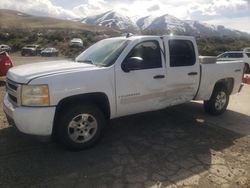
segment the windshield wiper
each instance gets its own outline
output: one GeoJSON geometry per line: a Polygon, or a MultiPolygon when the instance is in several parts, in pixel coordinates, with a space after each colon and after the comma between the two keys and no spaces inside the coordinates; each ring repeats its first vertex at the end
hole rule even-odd
{"type": "Polygon", "coordinates": [[[95,64],[91,61],[93,60],[78,60],[76,62],[82,63],[95,64]]]}

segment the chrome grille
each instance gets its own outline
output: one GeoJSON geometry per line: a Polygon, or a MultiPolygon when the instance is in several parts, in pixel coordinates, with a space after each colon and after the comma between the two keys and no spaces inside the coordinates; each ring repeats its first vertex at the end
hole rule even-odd
{"type": "Polygon", "coordinates": [[[18,84],[8,79],[6,81],[6,91],[8,95],[9,101],[13,104],[17,106],[19,106],[20,100],[20,84],[18,84]]]}

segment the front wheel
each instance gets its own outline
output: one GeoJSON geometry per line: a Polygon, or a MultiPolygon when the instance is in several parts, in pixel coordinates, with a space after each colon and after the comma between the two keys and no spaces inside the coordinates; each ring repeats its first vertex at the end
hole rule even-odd
{"type": "Polygon", "coordinates": [[[100,139],[102,135],[105,123],[105,119],[102,112],[96,106],[92,105],[86,105],[82,105],[74,106],[69,107],[67,111],[61,114],[61,118],[57,127],[56,131],[56,135],[57,141],[65,147],[69,149],[75,150],[79,150],[87,148],[95,145],[100,139]]]}
{"type": "Polygon", "coordinates": [[[206,112],[212,115],[219,115],[225,112],[227,108],[229,101],[229,96],[228,92],[226,88],[222,86],[219,86],[215,88],[211,97],[208,101],[204,101],[204,108],[206,112]]]}

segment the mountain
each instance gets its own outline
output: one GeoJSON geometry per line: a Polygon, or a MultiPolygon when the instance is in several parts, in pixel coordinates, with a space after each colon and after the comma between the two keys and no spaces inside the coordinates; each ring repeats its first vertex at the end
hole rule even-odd
{"type": "Polygon", "coordinates": [[[220,35],[237,36],[249,36],[249,34],[232,29],[227,28],[221,25],[212,25],[191,20],[187,20],[185,21],[191,28],[191,32],[195,32],[196,34],[211,35],[220,35]]]}
{"type": "Polygon", "coordinates": [[[45,17],[35,16],[27,14],[17,11],[4,9],[0,9],[0,28],[5,29],[11,28],[26,29],[68,29],[66,30],[72,29],[90,31],[96,32],[97,31],[101,32],[112,31],[112,30],[106,27],[95,26],[81,23],[76,21],[64,20],[48,17],[45,17]]]}
{"type": "Polygon", "coordinates": [[[114,11],[109,11],[102,14],[87,17],[81,20],[82,23],[92,24],[93,25],[104,26],[115,29],[120,30],[124,30],[133,31],[137,30],[137,27],[135,23],[128,17],[114,11]]]}
{"type": "Polygon", "coordinates": [[[167,14],[165,15],[157,17],[149,16],[148,16],[138,19],[136,23],[139,28],[143,31],[148,30],[156,30],[171,31],[183,33],[187,33],[195,35],[199,35],[220,36],[224,35],[233,36],[249,36],[249,34],[235,30],[227,28],[221,25],[215,26],[217,25],[211,25],[191,20],[181,20],[173,16],[167,14]]]}
{"type": "Polygon", "coordinates": [[[230,36],[250,36],[248,33],[241,32],[233,29],[230,29],[220,25],[219,26],[206,24],[207,23],[202,23],[197,21],[189,20],[181,20],[173,16],[167,14],[160,16],[146,16],[138,19],[134,21],[130,18],[114,11],[109,11],[102,14],[87,17],[81,20],[82,23],[86,23],[94,25],[104,26],[118,30],[129,31],[127,32],[150,31],[169,31],[186,34],[196,35],[219,36],[227,35],[230,36]]]}
{"type": "Polygon", "coordinates": [[[173,16],[166,14],[158,17],[151,16],[148,16],[138,19],[136,23],[138,27],[142,30],[170,30],[182,32],[185,32],[190,29],[188,24],[181,20],[173,16]]]}

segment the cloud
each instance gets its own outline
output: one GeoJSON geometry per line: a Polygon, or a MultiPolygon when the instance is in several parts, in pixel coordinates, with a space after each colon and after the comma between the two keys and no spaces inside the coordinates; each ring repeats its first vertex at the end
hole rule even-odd
{"type": "Polygon", "coordinates": [[[154,5],[150,7],[147,9],[149,12],[160,10],[160,9],[159,5],[154,5]]]}
{"type": "Polygon", "coordinates": [[[73,12],[69,10],[67,10],[62,7],[53,5],[51,1],[47,0],[21,0],[23,1],[17,0],[1,0],[0,8],[7,9],[11,9],[20,11],[41,16],[51,16],[59,18],[74,18],[78,16],[73,12]]]}
{"type": "Polygon", "coordinates": [[[106,3],[108,2],[104,0],[85,0],[85,3],[83,4],[81,4],[73,8],[73,12],[75,12],[78,16],[83,17],[90,15],[92,15],[102,13],[111,9],[110,4],[106,3]]]}
{"type": "Polygon", "coordinates": [[[250,14],[250,0],[180,0],[176,1],[176,0],[123,0],[124,1],[116,0],[54,0],[1,0],[0,8],[11,9],[42,16],[49,16],[61,18],[65,18],[86,17],[86,16],[99,14],[110,10],[114,10],[131,17],[136,18],[149,15],[160,16],[158,15],[169,14],[181,19],[189,19],[201,21],[216,22],[216,20],[224,21],[229,24],[232,19],[232,24],[245,30],[245,27],[240,18],[244,18],[245,24],[250,21],[246,19],[250,14]],[[238,21],[240,24],[236,25],[238,21]]]}
{"type": "Polygon", "coordinates": [[[210,20],[206,21],[206,23],[211,24],[220,25],[224,25],[226,27],[231,28],[237,30],[241,29],[239,30],[246,32],[248,32],[249,34],[250,29],[250,25],[245,23],[248,23],[250,19],[250,16],[246,17],[236,18],[221,18],[213,20],[210,20]]]}
{"type": "Polygon", "coordinates": [[[212,1],[200,3],[193,3],[190,7],[190,15],[191,19],[195,18],[199,18],[205,20],[213,19],[217,17],[242,17],[246,16],[250,14],[249,7],[249,2],[245,0],[212,0],[212,1]]]}

